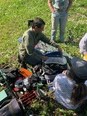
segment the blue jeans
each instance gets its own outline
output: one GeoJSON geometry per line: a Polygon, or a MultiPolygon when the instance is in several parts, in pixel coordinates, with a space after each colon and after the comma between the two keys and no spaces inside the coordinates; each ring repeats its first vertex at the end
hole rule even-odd
{"type": "Polygon", "coordinates": [[[32,66],[34,66],[38,64],[41,64],[42,62],[42,57],[44,56],[41,52],[36,49],[34,49],[33,53],[30,55],[27,54],[27,53],[23,56],[22,57],[19,53],[18,58],[19,63],[24,64],[28,64],[32,66]]]}
{"type": "Polygon", "coordinates": [[[59,26],[59,39],[62,43],[64,41],[64,37],[66,24],[67,20],[68,13],[65,11],[57,11],[57,10],[53,13],[52,14],[52,25],[51,36],[51,40],[55,40],[58,26],[59,26]]]}

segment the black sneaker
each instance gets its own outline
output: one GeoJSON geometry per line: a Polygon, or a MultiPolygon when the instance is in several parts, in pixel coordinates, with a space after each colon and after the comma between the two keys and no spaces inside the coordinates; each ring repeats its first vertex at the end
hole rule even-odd
{"type": "Polygon", "coordinates": [[[28,68],[26,63],[22,63],[20,67],[23,68],[27,69],[28,68]]]}
{"type": "Polygon", "coordinates": [[[59,43],[64,43],[64,41],[60,40],[56,41],[59,43]]]}

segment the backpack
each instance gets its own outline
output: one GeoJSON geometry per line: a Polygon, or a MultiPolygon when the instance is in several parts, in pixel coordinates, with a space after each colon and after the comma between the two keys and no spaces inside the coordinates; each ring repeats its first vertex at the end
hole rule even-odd
{"type": "Polygon", "coordinates": [[[18,102],[14,97],[13,99],[7,100],[4,101],[2,107],[0,107],[0,116],[20,116],[18,115],[23,116],[24,116],[21,108],[18,102]]]}
{"type": "Polygon", "coordinates": [[[66,58],[62,56],[63,57],[58,57],[60,56],[56,57],[50,57],[45,61],[43,62],[41,66],[37,65],[37,69],[39,69],[35,71],[37,72],[35,72],[41,80],[43,82],[41,83],[46,83],[47,80],[50,80],[52,82],[57,74],[61,73],[62,71],[67,69],[67,62],[66,58]]]}
{"type": "MultiPolygon", "coordinates": [[[[16,97],[10,86],[9,82],[8,84],[8,79],[6,74],[3,72],[8,71],[3,69],[3,70],[4,71],[0,70],[0,116],[19,116],[17,115],[23,116],[23,110],[21,102],[20,103],[18,99],[16,99],[16,97]]],[[[14,78],[13,75],[12,78],[14,78]]],[[[10,77],[9,75],[8,77],[10,77]]]]}
{"type": "Polygon", "coordinates": [[[77,57],[73,57],[71,60],[71,68],[74,73],[75,74],[78,81],[85,82],[83,81],[87,80],[87,61],[86,61],[82,59],[77,57]]]}
{"type": "Polygon", "coordinates": [[[53,72],[61,73],[62,71],[67,69],[67,61],[65,57],[63,55],[62,57],[58,56],[59,57],[49,57],[44,63],[44,68],[50,67],[48,68],[52,70],[53,70],[53,72]]]}

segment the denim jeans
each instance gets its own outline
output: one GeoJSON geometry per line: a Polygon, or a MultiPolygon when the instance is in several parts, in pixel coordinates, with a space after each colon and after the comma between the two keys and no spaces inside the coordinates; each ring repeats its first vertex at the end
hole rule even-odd
{"type": "Polygon", "coordinates": [[[34,66],[38,64],[42,63],[42,57],[44,56],[41,52],[36,49],[34,49],[33,53],[31,55],[25,54],[25,56],[21,56],[19,53],[18,58],[19,63],[24,64],[22,65],[28,64],[32,66],[34,66]]]}
{"type": "Polygon", "coordinates": [[[67,19],[68,13],[65,11],[57,11],[57,10],[53,13],[52,14],[52,25],[51,36],[51,40],[55,40],[56,38],[57,30],[59,25],[59,39],[62,43],[64,40],[64,36],[65,30],[67,19]]]}

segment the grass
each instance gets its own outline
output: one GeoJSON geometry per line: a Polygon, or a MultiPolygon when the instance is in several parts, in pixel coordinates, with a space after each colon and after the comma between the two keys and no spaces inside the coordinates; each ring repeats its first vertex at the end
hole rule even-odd
{"type": "MultiPolygon", "coordinates": [[[[41,17],[46,23],[45,29],[44,33],[49,37],[50,37],[51,25],[51,14],[47,4],[47,0],[1,0],[0,3],[0,64],[5,63],[9,63],[13,65],[13,66],[17,65],[17,61],[18,45],[18,39],[23,33],[27,28],[27,20],[29,19],[33,19],[38,16],[39,17],[41,17]]],[[[65,38],[66,36],[66,41],[69,37],[69,35],[72,35],[72,37],[75,42],[74,44],[73,42],[66,44],[60,44],[61,47],[68,53],[74,56],[78,56],[80,57],[78,45],[79,43],[79,41],[82,37],[87,31],[87,0],[81,1],[83,0],[74,0],[73,3],[73,4],[69,12],[68,22],[67,24],[65,38]]],[[[55,112],[55,116],[60,116],[58,115],[65,116],[70,116],[74,115],[74,112],[72,111],[64,110],[57,108],[56,108],[55,112]]],[[[48,110],[51,110],[45,105],[46,106],[42,107],[41,112],[40,112],[42,116],[46,116],[50,114],[47,114],[48,110]]],[[[50,104],[50,108],[54,108],[53,104],[50,104]]],[[[36,109],[38,109],[37,107],[36,109]]]]}
{"type": "MultiPolygon", "coordinates": [[[[47,5],[47,1],[45,0],[34,0],[30,1],[26,0],[10,0],[4,1],[6,0],[1,0],[0,5],[0,31],[1,29],[0,36],[0,44],[1,42],[0,49],[0,64],[6,62],[11,62],[12,60],[12,64],[15,64],[17,61],[13,59],[16,59],[18,50],[18,42],[17,38],[21,36],[22,36],[23,32],[27,29],[27,21],[28,19],[32,19],[37,16],[38,16],[44,19],[46,23],[45,30],[44,34],[45,33],[48,37],[50,37],[51,25],[51,14],[49,9],[47,5]]],[[[77,43],[77,44],[73,45],[72,44],[72,43],[65,45],[61,44],[61,45],[65,51],[73,55],[74,55],[78,56],[79,52],[78,46],[78,41],[79,41],[86,31],[87,30],[86,9],[86,0],[83,1],[85,2],[81,2],[81,0],[78,1],[76,0],[73,3],[72,7],[69,12],[68,23],[67,22],[66,33],[66,39],[67,39],[69,35],[69,31],[71,30],[73,37],[73,38],[77,43]],[[73,50],[72,51],[72,46],[73,46],[73,50]]]]}

